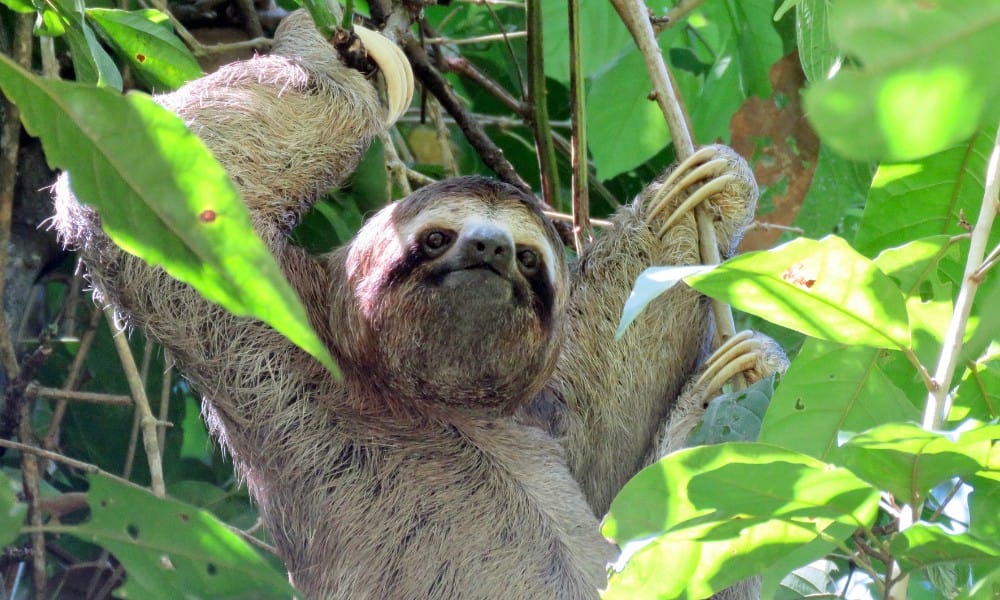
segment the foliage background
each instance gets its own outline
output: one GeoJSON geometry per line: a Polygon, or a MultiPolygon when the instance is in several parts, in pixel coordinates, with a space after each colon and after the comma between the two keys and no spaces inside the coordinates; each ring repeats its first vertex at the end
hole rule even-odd
{"type": "MultiPolygon", "coordinates": [[[[996,448],[1000,369],[997,345],[1000,291],[992,264],[1000,236],[986,228],[977,284],[964,283],[970,233],[980,214],[1000,108],[1000,78],[990,61],[1000,47],[1000,4],[992,0],[933,2],[838,0],[650,1],[659,41],[685,103],[695,141],[730,143],[752,162],[762,190],[758,225],[746,238],[743,250],[763,250],[797,237],[840,236],[816,243],[796,242],[687,281],[744,309],[738,321],[776,336],[795,361],[763,414],[767,388],[729,397],[699,433],[703,441],[728,442],[681,452],[638,476],[615,503],[604,533],[620,541],[647,540],[607,593],[612,597],[700,597],[747,575],[764,572],[766,597],[991,597],[1000,587],[1000,478],[996,448]],[[928,383],[954,335],[963,340],[955,369],[940,386],[954,392],[951,412],[928,408],[928,383]],[[961,288],[977,290],[965,334],[947,331],[961,288]],[[816,285],[788,285],[791,269],[816,285]]],[[[20,597],[105,597],[116,587],[134,597],[288,597],[281,565],[268,552],[255,509],[204,431],[196,394],[165,367],[165,356],[137,333],[115,338],[104,314],[91,303],[74,263],[38,225],[48,208],[43,186],[55,178],[42,164],[39,144],[19,130],[17,108],[5,102],[0,199],[4,281],[2,436],[79,462],[8,448],[0,494],[0,567],[6,593],[20,597]],[[107,474],[167,493],[173,500],[158,499],[107,474]]],[[[222,300],[260,298],[234,310],[272,312],[285,302],[240,292],[239,277],[213,257],[239,232],[208,240],[149,234],[200,214],[206,193],[224,207],[225,183],[210,191],[184,180],[177,156],[199,156],[197,146],[141,97],[117,95],[121,88],[163,91],[240,54],[264,47],[281,9],[242,2],[171,3],[172,21],[154,4],[1,0],[0,87],[20,110],[27,131],[42,138],[49,163],[72,170],[75,185],[86,186],[86,158],[98,153],[139,162],[97,168],[90,176],[105,182],[146,167],[144,185],[126,201],[149,207],[179,197],[179,214],[120,228],[136,252],[152,254],[182,275],[210,264],[204,286],[222,300]],[[120,131],[127,117],[138,123],[116,142],[87,132],[120,131]]],[[[588,171],[590,214],[599,219],[633,196],[675,158],[663,117],[653,101],[643,59],[610,2],[579,2],[581,50],[571,51],[566,3],[462,2],[426,6],[410,34],[428,48],[431,64],[454,88],[465,116],[483,128],[510,167],[558,211],[572,212],[572,173],[588,171]],[[570,159],[571,119],[585,122],[589,163],[582,166],[570,159]],[[570,71],[574,54],[581,55],[585,113],[573,111],[570,71]],[[528,18],[537,9],[541,30],[528,18]]],[[[497,164],[425,93],[388,137],[375,144],[350,185],[321,203],[296,234],[303,245],[320,252],[350,238],[366,214],[427,178],[496,170],[497,164]]],[[[414,15],[391,3],[357,3],[360,14],[409,19],[414,15]]],[[[91,199],[109,221],[127,199],[97,190],[91,199]]],[[[293,330],[296,316],[274,317],[293,330]]]]}

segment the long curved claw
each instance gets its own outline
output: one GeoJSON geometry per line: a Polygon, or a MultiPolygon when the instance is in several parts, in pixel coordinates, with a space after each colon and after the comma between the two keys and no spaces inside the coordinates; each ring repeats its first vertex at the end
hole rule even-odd
{"type": "MultiPolygon", "coordinates": [[[[725,173],[728,163],[725,159],[717,158],[700,165],[688,173],[679,181],[673,180],[670,185],[665,181],[660,190],[667,190],[663,196],[655,198],[646,221],[651,221],[673,204],[674,199],[699,181],[711,179],[725,173]]],[[[668,219],[669,224],[675,223],[686,210],[685,206],[693,206],[688,198],[681,207],[675,209],[668,219]]],[[[678,168],[668,178],[668,182],[674,174],[682,169],[678,168]]]]}
{"type": "Polygon", "coordinates": [[[354,30],[371,58],[378,66],[383,75],[386,84],[388,101],[388,113],[386,127],[391,126],[408,108],[412,101],[414,90],[414,78],[412,70],[406,56],[398,46],[380,33],[356,24],[354,30]]]}
{"type": "Polygon", "coordinates": [[[678,206],[660,228],[658,234],[662,238],[666,233],[683,215],[692,210],[701,203],[707,200],[714,195],[725,190],[729,186],[738,181],[737,176],[730,174],[726,174],[713,179],[704,185],[698,188],[696,192],[684,200],[682,204],[678,206]]]}

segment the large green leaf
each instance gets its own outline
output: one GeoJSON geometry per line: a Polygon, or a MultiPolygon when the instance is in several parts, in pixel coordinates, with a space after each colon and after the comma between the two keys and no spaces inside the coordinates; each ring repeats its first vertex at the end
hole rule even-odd
{"type": "Polygon", "coordinates": [[[838,431],[861,431],[892,421],[919,420],[920,413],[907,397],[881,370],[879,357],[884,352],[877,349],[836,344],[813,339],[805,343],[778,387],[762,424],[759,441],[783,446],[826,460],[837,445],[838,431]]]}
{"type": "Polygon", "coordinates": [[[916,238],[945,234],[956,235],[968,232],[961,223],[974,223],[978,215],[982,199],[987,160],[993,144],[993,134],[983,132],[968,142],[956,145],[933,155],[912,162],[881,165],[875,176],[854,245],[857,250],[867,256],[872,256],[887,248],[900,245],[916,238]]]}
{"type": "Polygon", "coordinates": [[[125,567],[127,574],[123,592],[129,597],[153,600],[240,598],[250,599],[291,598],[295,593],[288,583],[286,574],[268,563],[246,542],[208,512],[172,499],[160,499],[146,491],[100,475],[92,475],[87,496],[91,511],[91,520],[79,525],[52,528],[99,545],[111,551],[125,567]]]}
{"type": "Polygon", "coordinates": [[[875,166],[868,163],[859,163],[846,160],[825,145],[821,145],[812,181],[801,208],[796,218],[795,225],[803,229],[804,237],[817,238],[833,233],[850,240],[855,236],[851,226],[856,226],[857,218],[866,202],[875,166]]]}
{"type": "Polygon", "coordinates": [[[796,4],[796,36],[801,65],[809,82],[819,82],[825,80],[835,65],[842,59],[832,42],[828,25],[831,0],[802,0],[796,4]]]}
{"type": "Polygon", "coordinates": [[[84,18],[83,3],[70,0],[53,0],[43,11],[43,19],[47,24],[49,29],[64,34],[69,46],[77,82],[96,84],[100,86],[106,86],[119,91],[123,90],[123,82],[117,66],[98,41],[92,29],[84,18]]]}
{"type": "Polygon", "coordinates": [[[250,315],[272,325],[336,373],[332,357],[311,328],[305,310],[263,243],[253,232],[248,211],[226,174],[201,141],[186,129],[181,120],[146,96],[135,92],[123,97],[109,91],[67,82],[42,80],[20,69],[6,57],[0,56],[0,85],[6,95],[20,107],[22,120],[30,134],[40,137],[50,164],[69,170],[76,195],[99,210],[107,232],[122,248],[166,269],[173,276],[192,285],[207,298],[240,315],[250,315]]]}
{"type": "Polygon", "coordinates": [[[202,71],[192,54],[173,32],[165,15],[161,11],[150,9],[133,11],[99,8],[89,8],[86,15],[99,25],[136,72],[148,80],[152,87],[158,91],[168,91],[178,88],[186,82],[201,77],[202,71]]]}
{"type": "Polygon", "coordinates": [[[856,252],[841,238],[829,236],[821,240],[798,239],[770,251],[745,254],[729,260],[711,271],[686,277],[685,282],[702,293],[724,301],[743,311],[763,317],[775,323],[818,338],[845,343],[887,348],[908,348],[911,341],[904,298],[896,284],[869,261],[856,252]]]}
{"type": "Polygon", "coordinates": [[[1000,417],[1000,352],[970,366],[965,375],[955,394],[949,421],[961,421],[969,418],[987,421],[1000,417]]]}
{"type": "Polygon", "coordinates": [[[857,59],[858,66],[844,66],[831,80],[815,81],[805,94],[806,113],[822,139],[847,156],[858,159],[910,160],[936,152],[971,136],[977,128],[997,118],[1000,95],[1000,73],[993,62],[1000,47],[1000,3],[980,0],[954,0],[924,3],[907,0],[840,0],[832,4],[829,20],[832,37],[841,50],[857,59]]]}
{"type": "MultiPolygon", "coordinates": [[[[889,423],[853,436],[831,455],[832,459],[879,488],[890,492],[902,502],[912,505],[920,505],[934,486],[953,477],[967,477],[987,468],[992,444],[991,440],[982,438],[985,432],[970,431],[953,440],[941,434],[924,430],[916,424],[902,423],[889,423]]],[[[1000,438],[1000,427],[994,426],[989,429],[1000,438]]]]}
{"type": "MultiPolygon", "coordinates": [[[[759,573],[780,559],[790,569],[823,555],[840,538],[856,527],[874,520],[879,492],[843,468],[836,468],[804,455],[773,446],[747,443],[729,443],[693,448],[673,453],[637,474],[616,497],[601,531],[619,544],[644,541],[655,535],[661,536],[633,557],[623,572],[620,585],[631,591],[643,586],[644,572],[673,552],[680,557],[678,568],[661,571],[655,582],[657,592],[686,593],[680,597],[703,597],[754,573],[759,573]],[[812,543],[823,535],[823,543],[812,543]],[[637,573],[631,572],[634,560],[637,573]]],[[[618,576],[612,580],[611,590],[617,587],[618,576]]]]}

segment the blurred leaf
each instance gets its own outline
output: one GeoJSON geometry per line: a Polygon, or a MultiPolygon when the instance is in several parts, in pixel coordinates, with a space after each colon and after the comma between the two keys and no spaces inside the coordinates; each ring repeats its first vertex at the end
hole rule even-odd
{"type": "Polygon", "coordinates": [[[720,395],[712,400],[706,410],[701,422],[693,432],[686,443],[690,446],[712,444],[733,441],[755,441],[759,434],[762,421],[774,391],[774,376],[769,376],[741,391],[720,395]]]}
{"type": "Polygon", "coordinates": [[[292,598],[295,592],[288,583],[286,574],[273,568],[248,544],[209,513],[175,500],[157,498],[148,492],[101,475],[91,475],[87,497],[91,510],[90,521],[76,526],[57,527],[59,531],[93,542],[111,551],[126,568],[127,577],[123,592],[133,598],[173,600],[177,598],[244,598],[249,599],[292,598]]]}
{"type": "MultiPolygon", "coordinates": [[[[585,78],[592,77],[611,68],[623,52],[634,45],[630,34],[610,2],[580,2],[581,44],[583,53],[582,61],[585,78]]],[[[546,76],[568,85],[570,69],[568,18],[568,10],[566,2],[542,2],[543,39],[546,76]]]]}
{"type": "Polygon", "coordinates": [[[994,465],[994,470],[977,474],[976,476],[968,479],[968,483],[973,488],[969,498],[969,507],[970,517],[969,532],[978,537],[984,539],[1000,540],[1000,486],[1000,473],[994,465]]]}
{"type": "Polygon", "coordinates": [[[0,473],[0,545],[7,546],[16,539],[24,522],[27,505],[17,501],[16,492],[20,490],[9,480],[5,474],[0,473]]]}
{"type": "Polygon", "coordinates": [[[202,75],[202,70],[192,54],[174,33],[165,15],[161,11],[150,9],[132,11],[98,8],[89,8],[87,12],[88,17],[95,21],[113,42],[135,71],[147,79],[156,91],[170,91],[202,75]]]}
{"type": "MultiPolygon", "coordinates": [[[[973,431],[965,433],[954,440],[938,433],[927,431],[915,424],[903,423],[889,423],[853,436],[830,455],[833,461],[848,468],[853,472],[879,488],[890,492],[900,501],[915,506],[924,501],[932,487],[954,477],[965,477],[987,468],[992,442],[973,431]]],[[[1000,437],[1000,427],[993,426],[993,433],[1000,437]]]]}
{"type": "Polygon", "coordinates": [[[796,600],[826,593],[834,584],[833,577],[840,570],[834,562],[827,560],[820,560],[796,569],[781,581],[780,587],[773,599],[778,600],[796,600]]]}
{"type": "Polygon", "coordinates": [[[949,532],[936,525],[924,523],[917,523],[892,537],[890,544],[890,550],[904,570],[924,568],[933,565],[959,562],[964,563],[984,563],[995,565],[1000,561],[1000,546],[995,539],[981,539],[969,534],[949,532]]]}
{"type": "Polygon", "coordinates": [[[1000,3],[977,0],[954,0],[932,3],[915,3],[908,0],[841,0],[832,4],[829,20],[832,38],[843,51],[855,57],[861,65],[843,67],[831,80],[815,81],[805,94],[806,113],[822,139],[847,157],[858,159],[910,160],[934,153],[971,136],[981,126],[998,117],[997,101],[1000,96],[1000,74],[992,61],[1000,47],[1000,3]]]}
{"type": "Polygon", "coordinates": [[[201,141],[186,128],[179,118],[138,92],[123,97],[102,89],[65,82],[43,80],[23,71],[7,58],[0,55],[0,82],[6,95],[20,107],[22,120],[30,134],[41,138],[49,163],[70,171],[74,193],[100,211],[104,228],[120,247],[166,269],[168,273],[194,286],[201,294],[238,315],[251,315],[272,325],[336,373],[336,364],[309,324],[304,307],[283,276],[269,251],[253,232],[248,212],[225,172],[201,141]]]}
{"type": "Polygon", "coordinates": [[[910,339],[904,299],[897,286],[872,263],[857,253],[840,238],[829,236],[821,240],[798,239],[769,251],[744,254],[728,260],[711,271],[686,277],[684,282],[703,293],[724,301],[739,309],[814,337],[850,344],[890,348],[908,348],[910,339]]]}
{"type": "MultiPolygon", "coordinates": [[[[61,28],[60,34],[64,33],[70,48],[70,53],[73,63],[76,80],[82,83],[90,83],[120,91],[124,86],[117,66],[98,41],[91,27],[85,22],[82,2],[77,3],[72,0],[53,0],[45,6],[46,22],[50,30],[61,28]],[[54,6],[54,11],[48,8],[54,6]]],[[[48,35],[57,35],[51,31],[48,35]]]]}
{"type": "MultiPolygon", "coordinates": [[[[987,159],[992,148],[993,134],[981,133],[970,140],[914,162],[880,165],[875,177],[854,246],[863,255],[872,256],[887,248],[900,245],[917,238],[944,234],[952,236],[968,232],[961,225],[963,215],[966,223],[974,223],[978,215],[983,193],[987,159]]],[[[1000,236],[1000,230],[992,238],[1000,236]]]]}
{"type": "Polygon", "coordinates": [[[10,9],[15,12],[24,14],[29,13],[35,13],[36,9],[31,0],[0,0],[0,4],[7,6],[10,9]]]}
{"type": "Polygon", "coordinates": [[[836,447],[839,430],[861,431],[892,421],[920,420],[920,413],[907,397],[886,376],[879,367],[880,350],[856,346],[847,346],[811,339],[805,343],[778,386],[762,424],[759,441],[783,446],[825,460],[836,447]]]}

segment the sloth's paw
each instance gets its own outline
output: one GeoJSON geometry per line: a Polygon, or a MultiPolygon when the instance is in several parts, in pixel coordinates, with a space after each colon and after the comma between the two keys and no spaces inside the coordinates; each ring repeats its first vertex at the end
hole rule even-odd
{"type": "Polygon", "coordinates": [[[758,332],[750,331],[741,331],[728,340],[715,351],[705,363],[705,367],[694,385],[703,398],[712,399],[720,393],[724,384],[737,374],[743,373],[748,384],[752,384],[774,373],[782,374],[787,370],[789,362],[782,348],[771,338],[758,332]]]}
{"type": "Polygon", "coordinates": [[[757,187],[752,171],[744,159],[731,148],[721,145],[710,145],[700,149],[673,169],[661,180],[647,190],[645,200],[645,218],[650,226],[661,238],[665,238],[673,227],[700,204],[704,204],[713,219],[721,253],[726,256],[731,254],[753,216],[758,195],[757,187]]]}

